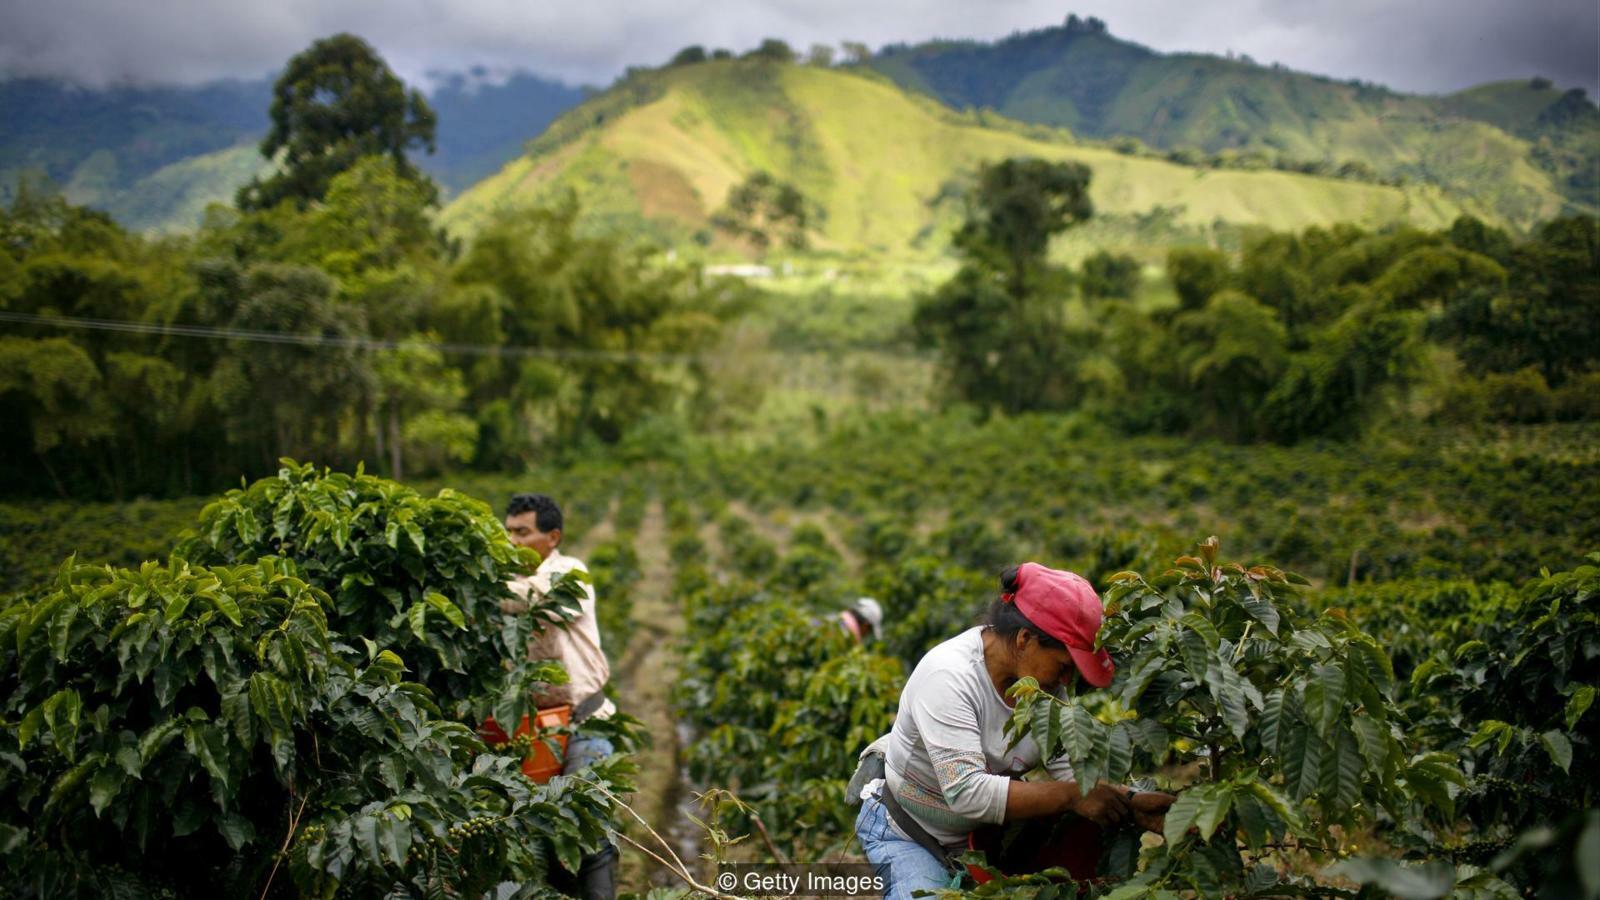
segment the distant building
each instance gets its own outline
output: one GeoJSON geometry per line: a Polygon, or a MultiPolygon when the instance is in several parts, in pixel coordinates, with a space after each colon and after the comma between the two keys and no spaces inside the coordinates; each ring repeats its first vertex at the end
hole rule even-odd
{"type": "Polygon", "coordinates": [[[704,268],[705,275],[727,275],[746,278],[770,278],[774,274],[770,266],[751,264],[724,264],[720,265],[709,265],[704,268]]]}

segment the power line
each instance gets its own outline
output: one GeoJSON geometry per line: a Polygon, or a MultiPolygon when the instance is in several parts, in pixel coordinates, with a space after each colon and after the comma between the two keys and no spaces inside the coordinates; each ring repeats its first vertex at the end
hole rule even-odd
{"type": "Polygon", "coordinates": [[[628,362],[685,362],[706,358],[707,354],[666,353],[578,348],[555,348],[409,340],[403,341],[384,340],[367,337],[352,337],[286,333],[260,330],[43,315],[0,311],[0,321],[43,326],[125,333],[319,347],[328,347],[368,351],[390,351],[415,347],[434,349],[444,353],[484,356],[507,356],[628,362]]]}

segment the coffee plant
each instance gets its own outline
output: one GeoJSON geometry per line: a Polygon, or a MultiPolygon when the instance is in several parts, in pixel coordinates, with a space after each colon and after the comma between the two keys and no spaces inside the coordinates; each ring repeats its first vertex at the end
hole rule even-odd
{"type": "Polygon", "coordinates": [[[1406,719],[1395,703],[1396,682],[1387,653],[1337,609],[1315,616],[1298,613],[1287,603],[1304,581],[1270,567],[1218,562],[1214,537],[1159,576],[1117,573],[1107,594],[1108,618],[1100,639],[1121,660],[1116,679],[1106,692],[1058,699],[1027,679],[1013,690],[1018,702],[1007,729],[1016,739],[1031,733],[1047,756],[1067,755],[1081,783],[1125,782],[1133,772],[1198,763],[1202,778],[1184,790],[1165,817],[1161,844],[1141,850],[1135,834],[1116,835],[1102,875],[1125,880],[1110,896],[1125,898],[1192,890],[1204,896],[1316,892],[1317,881],[1284,873],[1270,861],[1286,850],[1323,863],[1346,856],[1342,837],[1381,825],[1453,820],[1455,798],[1467,781],[1454,754],[1413,746],[1406,719]]]}
{"type": "MultiPolygon", "coordinates": [[[[602,840],[613,811],[599,791],[567,778],[536,786],[521,775],[517,757],[489,755],[470,726],[445,715],[426,686],[405,679],[408,662],[398,654],[330,629],[334,601],[287,560],[267,557],[251,565],[205,567],[180,560],[127,570],[67,564],[49,589],[0,608],[0,690],[7,750],[0,752],[0,791],[11,800],[0,813],[0,843],[9,885],[24,895],[60,897],[348,894],[476,895],[510,882],[532,892],[556,861],[571,868],[602,840]]],[[[627,763],[612,759],[594,771],[601,781],[625,777],[627,763]]]]}
{"type": "MultiPolygon", "coordinates": [[[[687,649],[675,696],[679,714],[699,732],[687,755],[690,773],[700,784],[731,789],[745,805],[730,805],[728,823],[748,829],[747,812],[759,814],[777,845],[818,858],[852,846],[854,808],[842,803],[843,789],[854,769],[858,751],[888,729],[905,673],[898,661],[855,644],[831,617],[839,609],[840,588],[836,568],[821,568],[821,560],[837,560],[818,532],[797,540],[795,549],[771,569],[770,588],[741,580],[715,586],[693,565],[680,572],[690,630],[697,638],[687,649]],[[816,595],[793,594],[797,580],[819,590],[816,595]]],[[[744,540],[749,532],[735,530],[735,541],[744,540]]]]}
{"type": "Polygon", "coordinates": [[[1438,743],[1466,756],[1471,776],[1462,800],[1482,839],[1473,861],[1486,862],[1521,830],[1593,808],[1597,794],[1592,774],[1600,761],[1596,713],[1591,711],[1600,682],[1600,567],[1600,552],[1589,556],[1591,564],[1531,580],[1516,594],[1446,623],[1435,648],[1411,675],[1411,706],[1438,743]]]}
{"type": "Polygon", "coordinates": [[[537,616],[504,616],[499,601],[512,596],[506,582],[538,565],[537,553],[511,545],[493,511],[482,502],[446,489],[431,499],[404,485],[358,472],[352,476],[286,460],[277,475],[231,491],[203,509],[196,532],[176,550],[181,557],[203,564],[240,563],[271,555],[295,559],[308,582],[331,596],[330,625],[337,632],[370,640],[375,647],[400,655],[452,716],[481,718],[492,711],[499,721],[517,721],[525,710],[530,685],[548,678],[549,668],[529,665],[524,649],[538,624],[568,621],[577,614],[577,583],[558,584],[537,616]]]}
{"type": "MultiPolygon", "coordinates": [[[[488,507],[447,491],[434,498],[361,473],[349,476],[286,462],[279,475],[231,493],[203,511],[199,529],[165,562],[120,569],[65,563],[51,584],[0,600],[0,792],[13,799],[0,814],[0,851],[8,884],[24,897],[314,895],[521,896],[543,892],[554,865],[575,871],[583,854],[601,846],[614,818],[613,793],[627,790],[631,763],[613,756],[579,777],[534,784],[521,773],[519,747],[485,748],[475,729],[488,710],[510,722],[527,706],[528,686],[566,677],[558,664],[526,660],[526,642],[536,629],[572,618],[577,582],[563,580],[524,617],[501,614],[506,581],[538,560],[510,545],[488,507]]],[[[602,732],[624,753],[637,744],[634,722],[619,718],[581,727],[602,732]]]]}

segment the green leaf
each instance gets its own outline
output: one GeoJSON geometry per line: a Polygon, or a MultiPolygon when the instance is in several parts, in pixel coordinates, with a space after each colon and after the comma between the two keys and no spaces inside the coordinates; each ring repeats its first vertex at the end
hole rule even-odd
{"type": "Polygon", "coordinates": [[[404,822],[396,820],[385,814],[378,823],[377,839],[387,859],[397,868],[404,865],[405,858],[411,847],[412,835],[410,827],[404,822]]]}
{"type": "Polygon", "coordinates": [[[44,711],[42,706],[38,706],[29,711],[22,719],[17,732],[19,749],[25,749],[35,734],[37,734],[44,721],[44,711]]]}
{"type": "Polygon", "coordinates": [[[1453,756],[1442,752],[1431,752],[1417,755],[1409,763],[1405,772],[1406,785],[1416,796],[1435,806],[1448,815],[1453,814],[1455,794],[1467,783],[1453,756]]]}
{"type": "Polygon", "coordinates": [[[1179,649],[1186,669],[1197,683],[1204,683],[1212,655],[1212,649],[1206,642],[1203,636],[1192,630],[1186,630],[1179,635],[1179,649]]]}
{"type": "Polygon", "coordinates": [[[1138,744],[1151,754],[1160,758],[1169,748],[1169,735],[1166,728],[1156,719],[1142,719],[1124,720],[1118,726],[1128,730],[1138,744]]]}
{"type": "Polygon", "coordinates": [[[426,640],[426,620],[427,604],[423,602],[417,602],[412,605],[408,611],[406,617],[411,631],[418,640],[426,640]]]}
{"type": "Polygon", "coordinates": [[[98,818],[117,795],[124,781],[124,771],[113,765],[104,765],[96,773],[91,783],[90,796],[91,806],[98,818]]]}
{"type": "Polygon", "coordinates": [[[76,758],[76,740],[81,714],[81,698],[77,691],[72,689],[64,689],[56,692],[42,704],[44,719],[49,728],[57,750],[70,761],[76,758]]]}
{"type": "Polygon", "coordinates": [[[210,723],[194,723],[184,729],[186,750],[197,758],[213,779],[222,786],[225,796],[232,796],[232,780],[225,738],[220,729],[210,723]]]}
{"type": "Polygon", "coordinates": [[[57,661],[62,662],[66,661],[71,648],[72,627],[80,610],[80,606],[74,602],[63,606],[52,619],[48,629],[52,654],[57,661]]]}
{"type": "Polygon", "coordinates": [[[1218,784],[1213,794],[1202,805],[1195,818],[1201,840],[1209,841],[1213,833],[1231,809],[1233,797],[1231,786],[1218,784]]]}
{"type": "Polygon", "coordinates": [[[1097,872],[1097,876],[1120,880],[1132,877],[1137,871],[1139,854],[1141,849],[1140,833],[1138,829],[1125,828],[1112,831],[1105,836],[1109,844],[1103,852],[1101,864],[1097,872]]]}
{"type": "Polygon", "coordinates": [[[1588,685],[1577,685],[1572,691],[1565,709],[1565,722],[1567,730],[1572,731],[1579,720],[1591,706],[1594,700],[1596,691],[1595,687],[1588,685]]]}
{"type": "Polygon", "coordinates": [[[1329,752],[1323,762],[1322,789],[1324,793],[1324,806],[1345,812],[1355,805],[1360,798],[1363,770],[1361,754],[1356,737],[1348,730],[1340,730],[1336,740],[1329,746],[1329,752]]]}
{"type": "MultiPolygon", "coordinates": [[[[1395,677],[1392,664],[1387,654],[1373,641],[1364,638],[1350,641],[1348,647],[1351,656],[1357,663],[1356,670],[1384,696],[1388,698],[1392,693],[1395,677]]],[[[1375,716],[1381,713],[1381,709],[1372,711],[1375,716]]]]}
{"type": "Polygon", "coordinates": [[[1247,694],[1244,681],[1226,660],[1220,657],[1212,657],[1212,667],[1208,673],[1207,684],[1211,694],[1222,714],[1224,721],[1236,738],[1242,740],[1250,725],[1248,712],[1245,705],[1247,694]]]}
{"type": "Polygon", "coordinates": [[[1218,648],[1221,638],[1215,627],[1211,622],[1195,612],[1188,612],[1180,620],[1181,625],[1199,635],[1204,639],[1208,650],[1214,651],[1218,648]]]}
{"type": "Polygon", "coordinates": [[[1260,721],[1260,733],[1263,750],[1269,755],[1280,755],[1284,725],[1290,724],[1285,715],[1286,689],[1278,688],[1269,693],[1265,699],[1265,706],[1260,721]]]}
{"type": "Polygon", "coordinates": [[[443,595],[436,592],[430,592],[425,595],[425,601],[433,608],[439,612],[452,624],[461,629],[465,629],[467,625],[465,617],[459,608],[443,595]]]}
{"type": "Polygon", "coordinates": [[[147,766],[154,756],[181,731],[183,721],[173,718],[154,726],[140,738],[138,746],[141,766],[147,766]]]}
{"type": "Polygon", "coordinates": [[[1205,794],[1206,788],[1202,786],[1181,793],[1169,809],[1164,819],[1163,836],[1169,848],[1176,848],[1183,840],[1189,829],[1194,823],[1207,799],[1205,794]]]}
{"type": "Polygon", "coordinates": [[[1384,726],[1369,716],[1356,716],[1350,721],[1362,756],[1373,771],[1384,771],[1389,757],[1389,736],[1384,726]]]}
{"type": "Polygon", "coordinates": [[[193,596],[185,591],[178,591],[171,597],[164,611],[163,616],[168,623],[176,622],[181,618],[191,602],[193,596]]]}
{"type": "Polygon", "coordinates": [[[354,826],[354,835],[358,846],[370,864],[379,868],[383,867],[382,848],[377,838],[378,820],[374,814],[362,814],[355,819],[354,826]]]}
{"type": "Polygon", "coordinates": [[[1478,731],[1468,741],[1468,748],[1476,748],[1492,740],[1497,741],[1497,755],[1503,755],[1510,742],[1515,735],[1515,729],[1507,723],[1499,720],[1486,720],[1480,724],[1478,731]]]}
{"type": "Polygon", "coordinates": [[[1248,614],[1262,625],[1272,636],[1277,636],[1280,625],[1280,615],[1270,599],[1254,596],[1241,600],[1241,604],[1248,614]]]}
{"type": "Polygon", "coordinates": [[[1074,703],[1066,711],[1059,724],[1061,743],[1075,769],[1079,769],[1092,753],[1093,747],[1093,739],[1091,731],[1097,724],[1087,712],[1074,703]]]}
{"type": "Polygon", "coordinates": [[[242,626],[242,616],[240,608],[235,600],[226,594],[221,592],[210,598],[215,607],[236,626],[242,626]]]}
{"type": "Polygon", "coordinates": [[[256,831],[254,825],[248,818],[236,812],[219,815],[214,819],[218,830],[232,850],[237,851],[256,839],[256,831]]]}
{"type": "Polygon", "coordinates": [[[124,746],[115,754],[115,759],[127,776],[135,778],[139,777],[142,771],[142,763],[138,750],[135,746],[124,746]]]}
{"type": "Polygon", "coordinates": [[[1539,739],[1552,761],[1565,773],[1569,771],[1573,754],[1572,744],[1566,735],[1559,731],[1551,730],[1541,734],[1539,739]]]}
{"type": "Polygon", "coordinates": [[[44,806],[46,811],[54,810],[70,797],[74,796],[80,786],[101,764],[103,759],[100,753],[90,755],[59,777],[53,786],[44,806]]]}
{"type": "Polygon", "coordinates": [[[1132,744],[1131,729],[1127,722],[1119,722],[1108,734],[1108,753],[1106,779],[1115,782],[1120,782],[1126,779],[1129,774],[1132,763],[1132,744]]]}
{"type": "Polygon", "coordinates": [[[1249,784],[1249,790],[1261,804],[1273,829],[1273,834],[1280,837],[1287,835],[1292,831],[1302,829],[1304,824],[1296,808],[1264,782],[1257,780],[1249,784]]]}
{"type": "Polygon", "coordinates": [[[220,703],[223,718],[230,724],[239,743],[248,747],[253,743],[254,732],[249,693],[247,685],[242,682],[237,688],[222,693],[220,703]]]}
{"type": "Polygon", "coordinates": [[[1315,654],[1320,650],[1332,650],[1332,645],[1326,636],[1317,631],[1309,629],[1302,629],[1295,632],[1291,640],[1296,647],[1309,654],[1315,654]]]}
{"type": "Polygon", "coordinates": [[[1247,845],[1251,848],[1259,848],[1283,828],[1281,823],[1267,806],[1251,793],[1239,790],[1233,798],[1233,811],[1238,820],[1247,845]],[[1278,827],[1275,832],[1273,825],[1275,821],[1278,827]]]}
{"type": "Polygon", "coordinates": [[[1154,679],[1165,667],[1165,658],[1158,648],[1153,646],[1141,653],[1129,669],[1129,674],[1121,690],[1120,699],[1125,707],[1133,707],[1154,679]]]}
{"type": "Polygon", "coordinates": [[[1320,786],[1322,761],[1325,748],[1323,740],[1309,726],[1296,726],[1286,736],[1283,757],[1283,769],[1286,781],[1285,786],[1296,800],[1303,799],[1315,793],[1320,786]]]}
{"type": "Polygon", "coordinates": [[[1335,664],[1318,665],[1312,670],[1311,677],[1305,688],[1305,713],[1319,735],[1325,738],[1331,737],[1343,711],[1345,680],[1345,672],[1335,664]]]}

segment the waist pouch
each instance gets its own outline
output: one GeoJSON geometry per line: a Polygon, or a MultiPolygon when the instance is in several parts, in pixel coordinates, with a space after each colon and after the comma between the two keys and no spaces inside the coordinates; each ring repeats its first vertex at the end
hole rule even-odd
{"type": "MultiPolygon", "coordinates": [[[[962,871],[952,852],[942,845],[918,823],[912,815],[897,801],[885,780],[879,791],[878,798],[883,805],[889,817],[900,830],[933,856],[950,872],[955,873],[962,871]]],[[[861,755],[860,763],[847,788],[847,803],[852,806],[862,802],[861,791],[875,780],[886,779],[886,765],[884,753],[879,751],[876,743],[861,755]]]]}

